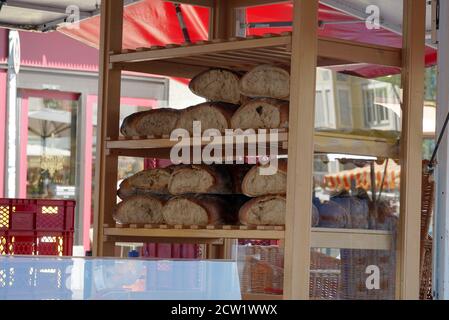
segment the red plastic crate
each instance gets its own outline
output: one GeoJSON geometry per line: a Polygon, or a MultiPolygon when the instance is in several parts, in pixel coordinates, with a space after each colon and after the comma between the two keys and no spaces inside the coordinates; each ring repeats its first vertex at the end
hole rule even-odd
{"type": "Polygon", "coordinates": [[[39,255],[62,256],[71,256],[73,244],[74,223],[75,201],[57,200],[37,200],[15,199],[0,199],[0,255],[39,255]]]}
{"type": "Polygon", "coordinates": [[[49,231],[45,232],[23,231],[7,231],[0,234],[0,243],[4,243],[0,247],[0,254],[15,255],[28,255],[51,256],[72,256],[73,238],[73,232],[59,232],[49,231]]]}
{"type": "Polygon", "coordinates": [[[75,201],[57,200],[37,200],[15,199],[0,199],[0,230],[29,231],[50,231],[73,232],[74,228],[74,223],[75,201]]]}

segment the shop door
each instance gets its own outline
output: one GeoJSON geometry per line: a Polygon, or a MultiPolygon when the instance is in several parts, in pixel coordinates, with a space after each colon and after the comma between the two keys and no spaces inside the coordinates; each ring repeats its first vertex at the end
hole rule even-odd
{"type": "Polygon", "coordinates": [[[77,115],[79,108],[79,94],[61,92],[45,90],[20,90],[21,105],[20,134],[19,181],[19,194],[21,198],[68,199],[76,199],[77,145],[77,115]]]}

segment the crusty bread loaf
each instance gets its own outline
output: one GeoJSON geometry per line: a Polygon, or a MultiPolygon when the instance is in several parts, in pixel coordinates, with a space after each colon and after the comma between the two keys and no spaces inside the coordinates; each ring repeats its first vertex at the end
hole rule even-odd
{"type": "Polygon", "coordinates": [[[174,195],[179,195],[192,193],[209,194],[231,194],[233,190],[231,177],[224,166],[192,165],[185,165],[183,166],[179,166],[175,168],[170,178],[168,188],[169,192],[174,195]]]}
{"type": "Polygon", "coordinates": [[[255,166],[248,172],[243,180],[242,185],[242,190],[245,195],[252,197],[257,197],[265,195],[271,195],[286,194],[287,184],[287,161],[283,159],[279,160],[277,173],[273,175],[261,175],[259,166],[255,166]]]}
{"type": "Polygon", "coordinates": [[[168,184],[172,173],[174,168],[175,167],[171,166],[166,168],[162,168],[150,169],[142,171],[122,181],[117,194],[122,199],[135,195],[168,194],[168,184]]]}
{"type": "Polygon", "coordinates": [[[243,194],[242,187],[242,182],[247,174],[252,169],[253,165],[245,164],[233,164],[231,165],[225,165],[226,168],[232,180],[233,190],[233,194],[235,194],[239,195],[243,194]]]}
{"type": "Polygon", "coordinates": [[[243,76],[240,82],[240,90],[241,94],[250,97],[263,97],[287,100],[289,99],[290,91],[290,73],[284,68],[272,65],[261,65],[256,67],[243,76]]]}
{"type": "Polygon", "coordinates": [[[175,128],[179,117],[179,111],[174,109],[166,108],[154,109],[133,114],[124,119],[121,129],[121,133],[126,137],[143,136],[150,136],[161,137],[165,135],[170,135],[175,128]]]}
{"type": "Polygon", "coordinates": [[[190,89],[193,93],[210,101],[219,101],[237,104],[240,102],[239,77],[237,74],[232,71],[224,69],[214,68],[201,73],[192,79],[189,86],[190,89]]]}
{"type": "Polygon", "coordinates": [[[289,110],[289,103],[285,101],[268,98],[259,98],[250,101],[241,106],[234,114],[231,120],[231,127],[234,129],[240,129],[244,130],[251,129],[281,129],[288,128],[289,110]]]}
{"type": "Polygon", "coordinates": [[[185,129],[191,134],[193,134],[193,122],[198,120],[201,124],[201,128],[203,132],[209,129],[216,129],[223,133],[225,132],[225,129],[229,129],[232,116],[239,106],[227,103],[215,102],[207,102],[194,106],[190,107],[182,111],[181,115],[176,125],[176,128],[185,129]]]}
{"type": "Polygon", "coordinates": [[[244,204],[240,210],[239,215],[240,220],[241,224],[245,225],[264,226],[262,225],[270,226],[285,225],[286,207],[286,198],[283,196],[276,195],[274,196],[267,196],[255,198],[244,204]]]}
{"type": "Polygon", "coordinates": [[[163,216],[167,224],[172,225],[198,225],[202,226],[209,225],[235,224],[237,220],[237,214],[232,203],[226,200],[226,198],[212,195],[194,195],[190,196],[181,196],[173,198],[167,202],[162,211],[163,216]]]}
{"type": "Polygon", "coordinates": [[[117,205],[114,211],[113,217],[117,223],[126,224],[153,224],[163,223],[162,209],[167,198],[160,196],[136,195],[138,196],[132,196],[126,199],[117,205]]]}
{"type": "Polygon", "coordinates": [[[323,203],[315,203],[319,211],[319,227],[326,228],[344,228],[348,226],[349,220],[349,214],[346,209],[339,204],[333,201],[327,201],[323,203]]]}

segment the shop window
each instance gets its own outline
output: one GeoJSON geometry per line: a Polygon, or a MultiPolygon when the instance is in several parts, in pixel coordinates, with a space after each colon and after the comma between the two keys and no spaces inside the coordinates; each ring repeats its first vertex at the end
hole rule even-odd
{"type": "Polygon", "coordinates": [[[349,90],[345,89],[339,89],[338,92],[339,111],[340,113],[340,126],[345,127],[351,127],[352,125],[352,105],[349,90]]]}

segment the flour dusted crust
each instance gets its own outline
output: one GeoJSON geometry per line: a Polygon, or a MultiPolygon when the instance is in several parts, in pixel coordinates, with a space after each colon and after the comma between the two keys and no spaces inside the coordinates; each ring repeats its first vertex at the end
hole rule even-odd
{"type": "Polygon", "coordinates": [[[142,171],[122,181],[119,188],[118,192],[118,196],[122,199],[135,195],[158,194],[168,194],[168,184],[172,173],[174,168],[175,167],[171,166],[166,168],[162,168],[150,169],[142,171]]]}
{"type": "Polygon", "coordinates": [[[285,101],[268,98],[257,98],[244,104],[236,111],[231,120],[231,127],[234,129],[240,129],[244,130],[251,129],[281,129],[288,128],[289,110],[289,103],[285,101]]]}
{"type": "Polygon", "coordinates": [[[193,122],[197,121],[201,122],[201,128],[203,132],[209,129],[216,129],[223,133],[224,133],[226,129],[230,129],[230,124],[232,116],[239,106],[237,105],[219,102],[207,102],[194,106],[190,107],[182,111],[181,115],[176,125],[176,128],[185,129],[191,134],[193,134],[193,122]]]}
{"type": "Polygon", "coordinates": [[[136,113],[125,118],[121,128],[121,132],[125,137],[144,136],[150,136],[161,137],[165,135],[170,135],[175,128],[179,117],[179,111],[174,109],[166,108],[156,109],[136,113]]]}
{"type": "Polygon", "coordinates": [[[239,83],[240,79],[238,75],[232,71],[224,69],[214,68],[201,73],[192,79],[189,86],[190,90],[195,94],[208,100],[213,101],[221,101],[236,104],[240,102],[240,96],[239,83]]]}
{"type": "Polygon", "coordinates": [[[167,224],[172,225],[197,225],[202,226],[211,225],[234,224],[236,221],[237,215],[231,202],[231,204],[223,197],[208,195],[194,195],[190,196],[181,196],[173,198],[167,202],[162,211],[163,216],[167,224]]]}
{"type": "Polygon", "coordinates": [[[272,175],[261,175],[260,168],[259,166],[255,166],[248,172],[243,180],[242,185],[242,193],[250,197],[257,197],[267,195],[273,195],[286,194],[287,182],[287,161],[282,159],[278,161],[278,169],[276,174],[272,175]]]}
{"type": "Polygon", "coordinates": [[[228,171],[223,166],[193,165],[178,166],[173,172],[170,178],[168,188],[169,192],[174,195],[179,195],[192,193],[211,194],[231,194],[233,190],[232,181],[228,171]]]}
{"type": "Polygon", "coordinates": [[[157,224],[164,223],[162,213],[162,209],[167,198],[160,196],[136,195],[138,196],[132,196],[126,199],[117,205],[114,211],[113,217],[117,223],[126,224],[157,224]]]}
{"type": "Polygon", "coordinates": [[[239,215],[240,220],[241,224],[245,225],[264,226],[272,226],[285,225],[286,207],[286,200],[285,196],[265,196],[263,197],[255,198],[244,204],[240,210],[239,215]]]}
{"type": "Polygon", "coordinates": [[[257,67],[256,67],[243,76],[240,82],[240,90],[241,94],[250,97],[263,97],[287,100],[289,99],[290,91],[290,73],[284,68],[272,65],[262,65],[257,67]]]}

